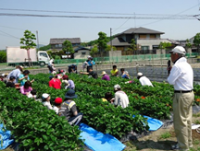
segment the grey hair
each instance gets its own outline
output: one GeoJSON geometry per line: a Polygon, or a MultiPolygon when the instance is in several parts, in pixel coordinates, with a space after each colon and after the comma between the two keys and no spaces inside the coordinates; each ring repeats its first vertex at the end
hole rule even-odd
{"type": "Polygon", "coordinates": [[[181,57],[185,57],[185,54],[179,54],[178,52],[178,56],[181,57]]]}

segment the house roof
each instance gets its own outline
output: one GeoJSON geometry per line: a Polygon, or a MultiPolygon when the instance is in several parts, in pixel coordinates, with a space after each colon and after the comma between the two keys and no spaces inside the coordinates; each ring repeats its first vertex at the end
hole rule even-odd
{"type": "Polygon", "coordinates": [[[50,44],[61,44],[66,40],[70,41],[72,44],[79,43],[81,43],[81,39],[79,38],[51,38],[50,40],[50,44]]]}
{"type": "Polygon", "coordinates": [[[124,34],[164,34],[164,32],[162,32],[150,29],[141,27],[137,28],[131,28],[127,30],[126,30],[123,32],[116,35],[116,36],[124,34]]]}
{"type": "MultiPolygon", "coordinates": [[[[112,45],[115,46],[130,46],[130,43],[126,42],[121,38],[116,37],[116,39],[115,37],[112,41],[112,45]]],[[[110,45],[110,42],[106,43],[109,45],[110,45]]]]}
{"type": "Polygon", "coordinates": [[[78,52],[80,50],[86,50],[90,51],[90,49],[89,48],[80,46],[80,47],[77,48],[73,51],[78,52]]]}

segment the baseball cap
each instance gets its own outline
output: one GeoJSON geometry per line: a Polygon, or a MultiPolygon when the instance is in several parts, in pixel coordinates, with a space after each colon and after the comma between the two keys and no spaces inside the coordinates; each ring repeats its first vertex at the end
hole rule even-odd
{"type": "Polygon", "coordinates": [[[62,98],[58,97],[59,98],[56,98],[54,102],[57,104],[61,104],[62,102],[62,98]]]}
{"type": "Polygon", "coordinates": [[[6,73],[2,73],[1,77],[2,75],[4,78],[5,74],[6,73]]]}
{"type": "Polygon", "coordinates": [[[185,55],[186,53],[185,48],[184,48],[181,46],[176,46],[175,48],[170,51],[170,53],[176,53],[185,55]]]}
{"type": "Polygon", "coordinates": [[[92,57],[90,56],[87,57],[88,59],[92,57]]]}
{"type": "Polygon", "coordinates": [[[114,87],[114,91],[115,90],[121,89],[121,86],[118,84],[117,83],[114,87]]]}
{"type": "Polygon", "coordinates": [[[139,76],[143,76],[143,73],[140,72],[136,75],[139,76]]]}
{"type": "Polygon", "coordinates": [[[45,93],[41,95],[43,96],[42,97],[43,99],[47,99],[50,95],[46,93],[45,93]]]}

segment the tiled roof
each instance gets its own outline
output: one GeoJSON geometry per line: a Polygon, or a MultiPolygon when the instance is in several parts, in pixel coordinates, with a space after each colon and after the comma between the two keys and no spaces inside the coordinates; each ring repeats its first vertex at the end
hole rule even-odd
{"type": "Polygon", "coordinates": [[[81,39],[79,38],[51,38],[50,40],[50,44],[61,44],[66,40],[70,41],[72,44],[79,43],[81,43],[81,39]]]}
{"type": "Polygon", "coordinates": [[[116,35],[129,34],[164,34],[164,32],[162,32],[150,29],[141,27],[137,28],[131,28],[121,33],[120,33],[116,35]]]}

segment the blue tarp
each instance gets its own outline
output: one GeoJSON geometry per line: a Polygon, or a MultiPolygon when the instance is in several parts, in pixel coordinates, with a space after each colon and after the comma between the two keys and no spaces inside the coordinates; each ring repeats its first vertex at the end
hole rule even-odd
{"type": "Polygon", "coordinates": [[[91,149],[95,151],[122,151],[126,146],[123,144],[121,142],[111,135],[107,134],[102,134],[104,133],[99,132],[94,129],[83,123],[81,123],[80,126],[81,134],[81,138],[84,142],[85,145],[91,149]]]}
{"type": "Polygon", "coordinates": [[[0,124],[0,150],[2,150],[6,148],[11,144],[12,144],[14,140],[9,138],[11,138],[11,131],[6,130],[5,132],[3,129],[3,124],[0,124]]]}
{"type": "MultiPolygon", "coordinates": [[[[147,118],[147,122],[149,127],[149,131],[155,131],[159,129],[161,126],[162,128],[163,122],[157,119],[156,119],[146,116],[143,115],[143,117],[147,118]]],[[[135,115],[132,116],[135,117],[135,115]]]]}

